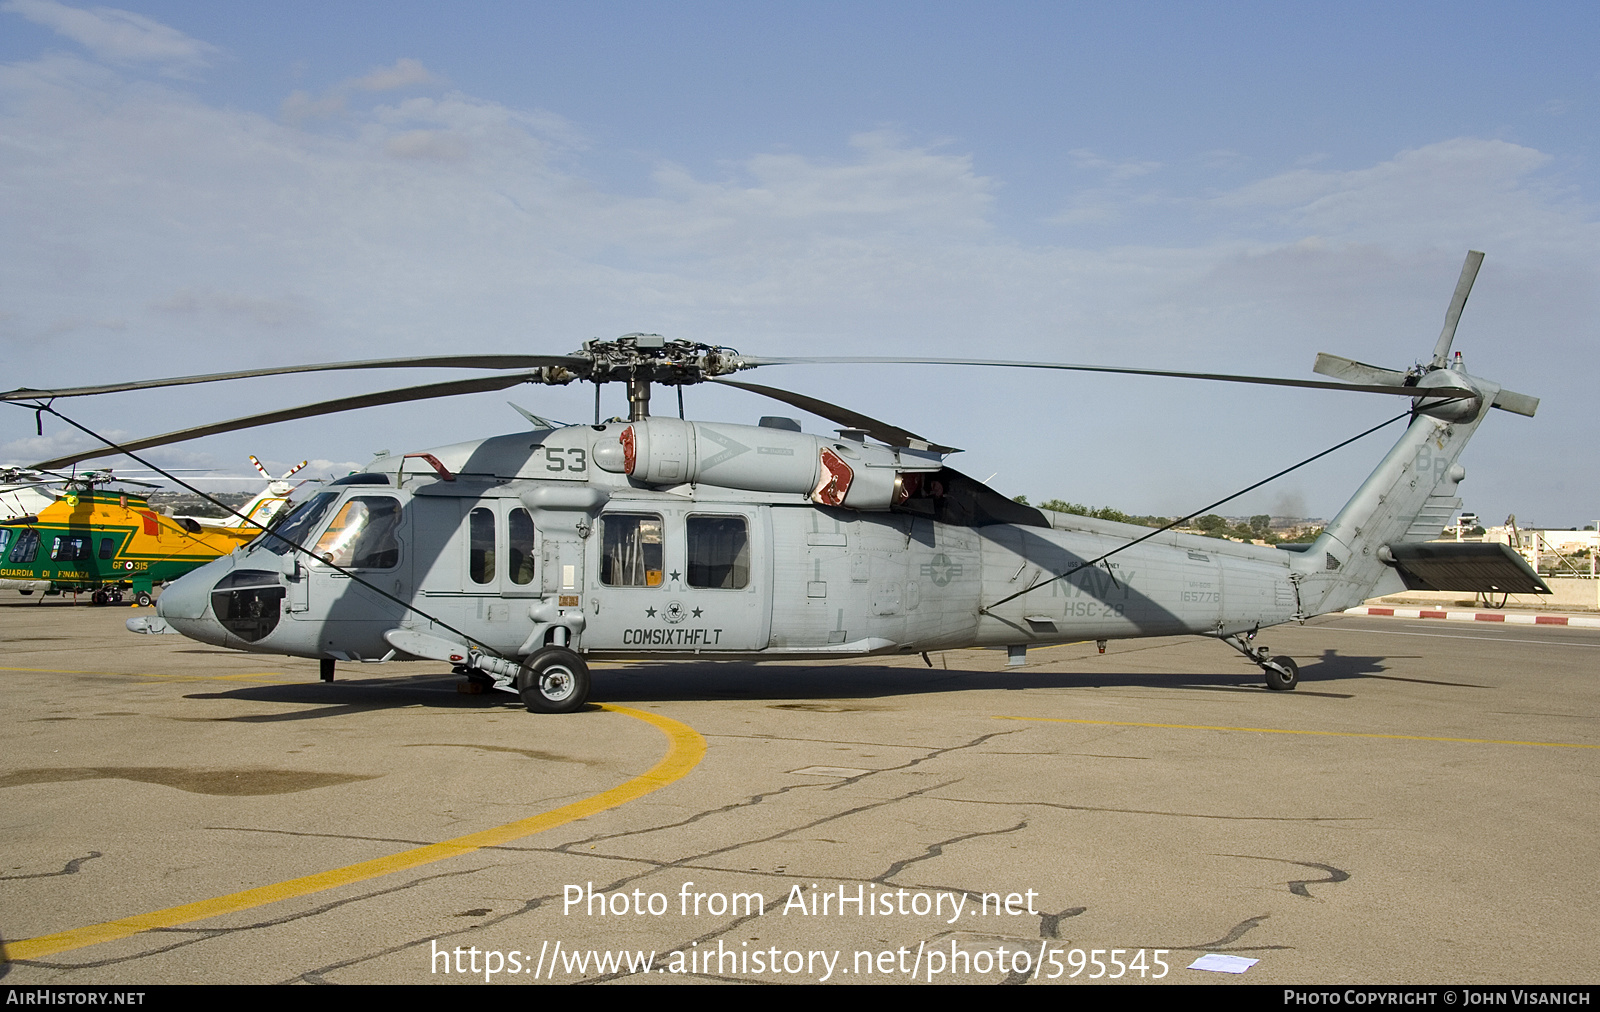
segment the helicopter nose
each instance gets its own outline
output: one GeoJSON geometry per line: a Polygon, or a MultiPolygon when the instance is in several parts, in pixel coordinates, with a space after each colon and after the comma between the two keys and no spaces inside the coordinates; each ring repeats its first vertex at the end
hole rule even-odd
{"type": "Polygon", "coordinates": [[[217,645],[226,645],[226,631],[213,615],[209,613],[209,594],[213,586],[232,569],[232,559],[224,556],[182,577],[165,587],[156,602],[156,612],[173,628],[184,635],[200,641],[217,645]]]}

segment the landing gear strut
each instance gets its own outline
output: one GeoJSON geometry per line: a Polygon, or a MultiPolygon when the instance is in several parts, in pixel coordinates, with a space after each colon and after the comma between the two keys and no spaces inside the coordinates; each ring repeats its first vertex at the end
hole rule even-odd
{"type": "Polygon", "coordinates": [[[1257,631],[1253,629],[1246,633],[1222,636],[1223,641],[1240,652],[1248,659],[1262,668],[1268,688],[1277,691],[1292,691],[1298,684],[1299,673],[1297,663],[1291,658],[1285,655],[1270,658],[1268,648],[1252,644],[1257,631]]]}

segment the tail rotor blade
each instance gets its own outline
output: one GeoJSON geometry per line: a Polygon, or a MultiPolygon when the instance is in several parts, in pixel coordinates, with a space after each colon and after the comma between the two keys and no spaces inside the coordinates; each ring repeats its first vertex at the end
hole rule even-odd
{"type": "Polygon", "coordinates": [[[1493,406],[1505,410],[1530,417],[1535,415],[1539,402],[1539,398],[1509,390],[1503,389],[1495,395],[1493,406]]]}
{"type": "Polygon", "coordinates": [[[1478,251],[1468,251],[1457,285],[1445,317],[1444,325],[1435,347],[1432,364],[1436,368],[1448,366],[1448,357],[1461,314],[1485,254],[1478,251]]]}

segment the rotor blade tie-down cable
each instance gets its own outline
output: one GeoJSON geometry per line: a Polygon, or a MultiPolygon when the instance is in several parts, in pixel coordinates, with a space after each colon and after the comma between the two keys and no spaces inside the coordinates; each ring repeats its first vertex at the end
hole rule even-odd
{"type": "MultiPolygon", "coordinates": [[[[295,551],[331,568],[370,590],[412,612],[461,637],[469,646],[505,660],[510,659],[451,625],[408,602],[386,591],[355,573],[327,559],[319,558],[309,549],[286,538],[272,529],[263,528],[264,534],[286,544],[295,551]]],[[[48,404],[35,405],[36,412],[47,412],[103,443],[115,451],[127,456],[230,514],[254,526],[254,522],[229,506],[199,490],[154,464],[123,448],[111,440],[65,416],[48,404]]]]}
{"type": "Polygon", "coordinates": [[[1230,501],[1338,450],[1398,421],[1412,416],[1412,411],[1406,411],[1310,457],[1190,514],[1176,519],[1162,527],[1118,547],[1094,559],[1083,562],[1066,572],[1012,594],[980,609],[980,613],[989,614],[991,610],[1033,591],[1068,578],[1083,570],[1097,565],[1122,551],[1167,531],[1230,501]]]}

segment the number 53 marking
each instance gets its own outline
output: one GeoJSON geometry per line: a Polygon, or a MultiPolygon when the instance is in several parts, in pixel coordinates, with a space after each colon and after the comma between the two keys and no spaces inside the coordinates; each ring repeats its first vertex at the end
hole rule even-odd
{"type": "Polygon", "coordinates": [[[569,471],[574,472],[585,472],[587,466],[586,462],[587,454],[585,450],[580,448],[562,448],[544,447],[547,462],[546,470],[553,472],[569,471]]]}

